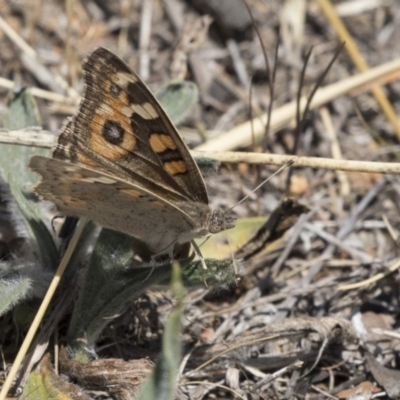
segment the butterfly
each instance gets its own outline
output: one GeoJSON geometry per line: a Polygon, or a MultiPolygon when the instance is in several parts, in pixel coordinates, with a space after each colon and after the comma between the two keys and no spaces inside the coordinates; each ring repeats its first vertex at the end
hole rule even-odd
{"type": "Polygon", "coordinates": [[[33,191],[45,199],[52,201],[63,214],[70,216],[84,216],[104,227],[131,235],[144,243],[153,256],[168,255],[172,258],[174,247],[233,227],[233,219],[225,216],[221,209],[211,210],[204,181],[198,167],[180,135],[158,102],[147,87],[125,62],[105,48],[98,48],[88,56],[83,65],[85,87],[82,101],[76,114],[67,120],[59,133],[52,151],[52,157],[34,156],[29,160],[29,166],[42,177],[33,191]]]}

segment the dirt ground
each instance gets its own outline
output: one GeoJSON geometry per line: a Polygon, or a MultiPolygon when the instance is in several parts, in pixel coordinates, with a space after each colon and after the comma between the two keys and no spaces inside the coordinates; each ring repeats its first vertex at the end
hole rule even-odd
{"type": "MultiPolygon", "coordinates": [[[[77,100],[83,89],[81,61],[99,45],[121,57],[154,91],[172,79],[185,79],[198,85],[198,101],[177,127],[190,149],[226,153],[215,157],[222,161],[218,172],[205,175],[211,208],[231,209],[241,230],[247,222],[251,228],[240,241],[235,233],[224,232],[223,246],[211,240],[207,244],[212,258],[238,258],[236,278],[216,288],[198,287],[185,290],[182,341],[184,361],[179,374],[177,399],[400,399],[400,282],[398,269],[400,222],[400,187],[397,175],[387,170],[346,169],[324,165],[325,159],[381,163],[399,163],[400,130],[400,67],[375,80],[385,86],[369,83],[348,89],[314,105],[296,121],[296,104],[299,94],[310,97],[315,86],[333,88],[368,69],[378,67],[400,59],[400,11],[398,0],[311,1],[299,0],[230,0],[68,1],[0,0],[0,118],[6,114],[12,85],[44,89],[50,96],[35,95],[44,131],[57,133],[64,119],[76,112],[77,100]],[[290,166],[284,161],[255,163],[256,153],[320,158],[315,163],[290,166]],[[276,218],[255,236],[256,220],[264,223],[273,211],[276,218]],[[230,161],[231,152],[248,155],[230,161]],[[270,176],[270,180],[254,193],[256,186],[270,176]],[[286,166],[276,176],[277,164],[286,166]],[[350,36],[344,39],[340,23],[350,36]],[[264,121],[271,110],[269,126],[264,121]]],[[[93,399],[131,398],[160,352],[165,323],[175,303],[168,290],[156,287],[129,303],[123,314],[114,316],[97,340],[96,351],[103,373],[106,369],[115,385],[93,386],[89,369],[68,378],[93,399]],[[142,362],[143,368],[126,378],[118,375],[132,359],[142,362]]],[[[16,328],[11,310],[1,318],[3,366],[11,366],[27,326],[16,328]]],[[[3,258],[14,252],[12,245],[17,235],[3,195],[1,237],[3,258]]],[[[54,330],[62,346],[65,330],[61,319],[54,330]]],[[[52,354],[47,368],[54,368],[53,338],[45,354],[52,354]]]]}

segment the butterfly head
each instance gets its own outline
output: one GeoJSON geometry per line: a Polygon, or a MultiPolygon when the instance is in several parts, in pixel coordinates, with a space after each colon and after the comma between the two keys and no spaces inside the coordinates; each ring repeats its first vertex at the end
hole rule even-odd
{"type": "Polygon", "coordinates": [[[209,233],[214,234],[224,230],[230,229],[234,227],[235,226],[234,222],[235,218],[231,216],[227,216],[225,212],[221,209],[216,209],[211,212],[208,223],[208,227],[209,233]]]}

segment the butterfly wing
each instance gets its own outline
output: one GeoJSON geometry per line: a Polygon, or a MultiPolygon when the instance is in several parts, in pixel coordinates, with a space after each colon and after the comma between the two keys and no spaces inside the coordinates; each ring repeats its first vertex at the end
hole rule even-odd
{"type": "Polygon", "coordinates": [[[57,144],[53,152],[53,157],[62,160],[66,160],[88,168],[116,176],[173,202],[188,200],[208,204],[208,198],[204,182],[197,166],[182,139],[160,105],[146,86],[140,79],[122,60],[104,48],[97,48],[86,60],[83,65],[85,86],[83,98],[78,112],[64,127],[59,136],[57,144]]]}
{"type": "MultiPolygon", "coordinates": [[[[193,219],[176,207],[144,189],[109,175],[56,159],[52,159],[40,156],[33,156],[29,163],[30,167],[43,177],[34,190],[40,195],[56,204],[59,210],[68,215],[77,216],[86,216],[104,227],[120,231],[133,236],[143,241],[154,254],[163,254],[171,249],[176,242],[186,242],[197,236],[202,236],[204,232],[199,232],[193,219]]],[[[198,204],[200,214],[202,206],[207,211],[204,205],[198,204]]]]}

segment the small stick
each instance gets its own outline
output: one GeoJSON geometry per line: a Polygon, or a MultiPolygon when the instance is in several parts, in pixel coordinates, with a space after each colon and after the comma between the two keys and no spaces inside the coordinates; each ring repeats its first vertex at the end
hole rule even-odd
{"type": "Polygon", "coordinates": [[[88,220],[84,218],[81,218],[80,222],[74,234],[62,259],[54,277],[50,284],[50,285],[33,321],[21,346],[16,357],[9,373],[0,391],[0,400],[5,400],[9,390],[23,360],[30,346],[40,324],[53,296],[55,291],[66,268],[84,229],[86,227],[88,220]]]}

